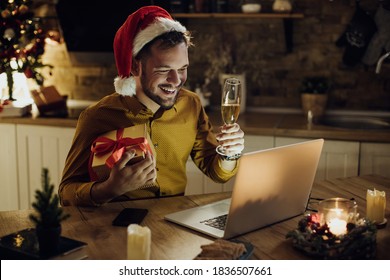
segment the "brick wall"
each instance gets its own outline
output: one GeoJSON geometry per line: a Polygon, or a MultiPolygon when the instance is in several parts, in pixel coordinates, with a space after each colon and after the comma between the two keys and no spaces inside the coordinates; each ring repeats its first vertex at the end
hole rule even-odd
{"type": "MultiPolygon", "coordinates": [[[[360,63],[353,67],[348,67],[343,64],[342,59],[345,49],[336,46],[335,42],[344,31],[354,12],[355,0],[294,0],[294,9],[304,14],[304,19],[293,19],[293,52],[286,53],[283,23],[283,19],[180,19],[193,33],[195,47],[190,49],[190,62],[189,77],[186,85],[192,89],[198,84],[202,84],[206,76],[211,78],[210,90],[214,93],[211,98],[212,104],[217,105],[219,101],[219,93],[218,72],[245,73],[247,85],[247,107],[271,107],[300,108],[299,84],[304,76],[316,74],[330,76],[334,85],[329,97],[328,109],[370,110],[390,110],[390,61],[384,64],[379,75],[374,73],[374,66],[366,67],[360,63]],[[224,61],[220,58],[231,58],[231,67],[219,67],[224,61]]],[[[65,44],[55,46],[47,46],[43,61],[53,65],[52,76],[47,76],[46,85],[55,84],[62,94],[67,94],[70,98],[96,100],[114,91],[113,82],[116,72],[114,63],[108,65],[74,66],[70,61],[65,44]]],[[[380,2],[373,0],[361,0],[361,6],[373,15],[380,2]]],[[[264,12],[270,9],[272,1],[261,0],[264,12]]],[[[231,5],[236,3],[231,0],[231,5]]]]}

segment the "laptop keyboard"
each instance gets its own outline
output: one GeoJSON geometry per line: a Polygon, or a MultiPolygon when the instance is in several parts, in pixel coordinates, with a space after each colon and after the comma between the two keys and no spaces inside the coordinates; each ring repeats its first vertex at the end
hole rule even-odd
{"type": "Polygon", "coordinates": [[[225,214],[220,216],[212,218],[202,221],[200,222],[202,223],[208,226],[209,226],[222,230],[224,230],[226,224],[227,216],[229,215],[225,214]]]}

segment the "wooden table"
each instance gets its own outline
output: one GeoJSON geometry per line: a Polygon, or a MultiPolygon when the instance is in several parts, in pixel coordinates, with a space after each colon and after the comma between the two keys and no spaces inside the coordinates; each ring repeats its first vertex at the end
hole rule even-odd
{"type": "MultiPolygon", "coordinates": [[[[88,243],[88,251],[89,259],[126,259],[126,228],[112,226],[111,222],[121,209],[129,207],[149,208],[149,213],[142,224],[148,226],[152,232],[152,238],[151,259],[192,259],[201,251],[200,246],[211,243],[213,239],[201,234],[164,220],[163,216],[169,213],[229,197],[231,193],[217,193],[211,194],[142,200],[107,204],[99,208],[65,207],[66,212],[70,213],[71,217],[63,223],[63,235],[83,241],[88,243]]],[[[312,197],[327,198],[336,197],[353,198],[357,201],[359,214],[364,217],[366,210],[366,190],[375,188],[386,191],[387,195],[386,217],[390,221],[390,178],[370,175],[368,176],[345,178],[316,182],[313,187],[312,197]]],[[[239,240],[251,242],[255,247],[252,259],[307,259],[306,256],[292,248],[290,240],[285,238],[287,232],[296,228],[300,216],[238,237],[239,240]]],[[[8,234],[32,226],[28,218],[29,210],[0,212],[0,236],[8,234]]],[[[390,259],[390,224],[383,229],[377,231],[377,259],[390,259]]]]}

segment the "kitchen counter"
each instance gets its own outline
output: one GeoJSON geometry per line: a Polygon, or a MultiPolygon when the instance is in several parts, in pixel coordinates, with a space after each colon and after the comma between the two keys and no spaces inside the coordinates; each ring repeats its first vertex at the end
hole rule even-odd
{"type": "Polygon", "coordinates": [[[45,118],[29,116],[24,116],[26,117],[14,117],[0,118],[0,124],[4,123],[15,124],[16,124],[39,125],[44,126],[67,127],[76,127],[77,121],[77,119],[73,118],[45,118]]]}
{"type": "MultiPolygon", "coordinates": [[[[253,135],[262,135],[286,137],[321,138],[336,140],[375,142],[390,143],[390,129],[384,130],[376,130],[372,129],[368,130],[350,129],[346,129],[316,124],[308,125],[306,118],[302,114],[288,113],[270,113],[246,112],[240,115],[238,122],[245,133],[253,135]]],[[[0,118],[0,123],[22,124],[63,127],[76,127],[77,122],[77,118],[44,118],[29,116],[26,117],[10,118],[0,118]]],[[[213,111],[209,113],[210,119],[217,129],[222,122],[219,112],[213,111]]]]}
{"type": "MultiPolygon", "coordinates": [[[[238,122],[242,129],[246,134],[259,135],[279,136],[282,137],[323,138],[331,140],[363,141],[368,142],[379,142],[390,143],[390,130],[370,130],[346,129],[316,124],[308,125],[306,118],[302,114],[282,113],[273,114],[269,113],[245,112],[239,116],[238,122]]],[[[209,113],[209,117],[214,125],[222,124],[222,120],[219,112],[209,113]]]]}

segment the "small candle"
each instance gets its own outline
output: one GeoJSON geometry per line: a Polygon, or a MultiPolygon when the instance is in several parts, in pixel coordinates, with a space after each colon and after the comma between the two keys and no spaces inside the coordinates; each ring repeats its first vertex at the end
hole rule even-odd
{"type": "Polygon", "coordinates": [[[331,199],[326,199],[320,202],[319,209],[320,225],[327,225],[331,233],[337,236],[347,234],[347,226],[348,222],[354,223],[357,215],[357,206],[356,202],[351,200],[340,198],[329,198],[331,199]]]}
{"type": "Polygon", "coordinates": [[[149,260],[150,258],[151,236],[151,232],[149,228],[145,226],[145,227],[135,224],[130,224],[127,229],[127,260],[149,260]]]}
{"type": "Polygon", "coordinates": [[[366,218],[369,220],[374,222],[378,224],[383,223],[385,219],[386,197],[384,191],[379,191],[374,188],[374,190],[367,190],[366,201],[366,218]]]}

